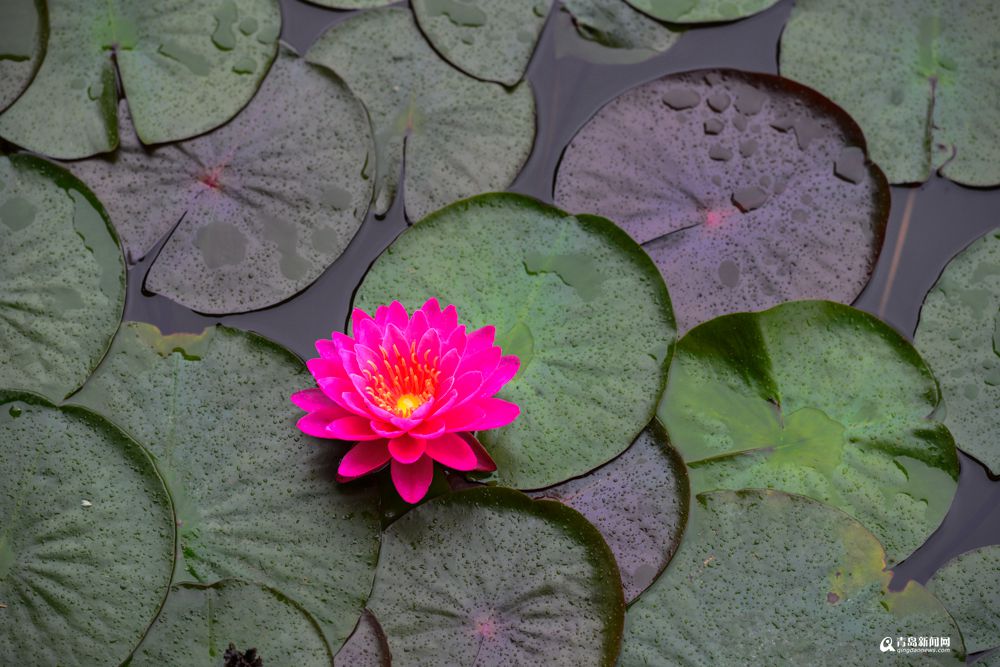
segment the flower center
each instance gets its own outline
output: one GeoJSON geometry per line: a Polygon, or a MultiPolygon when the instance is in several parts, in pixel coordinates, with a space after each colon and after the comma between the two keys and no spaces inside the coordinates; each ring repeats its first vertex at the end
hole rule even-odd
{"type": "Polygon", "coordinates": [[[383,346],[378,346],[382,356],[381,366],[372,360],[367,361],[369,368],[362,369],[362,373],[367,381],[365,391],[375,405],[400,417],[407,418],[417,409],[428,401],[435,393],[440,372],[436,367],[438,358],[430,359],[430,350],[425,351],[424,359],[418,359],[416,351],[416,343],[411,343],[408,355],[401,354],[397,347],[393,346],[391,355],[383,346]]]}

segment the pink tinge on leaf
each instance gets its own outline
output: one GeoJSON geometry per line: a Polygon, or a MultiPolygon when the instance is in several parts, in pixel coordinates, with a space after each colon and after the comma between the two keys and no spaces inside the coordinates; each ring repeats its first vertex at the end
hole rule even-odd
{"type": "Polygon", "coordinates": [[[515,355],[504,356],[494,341],[495,327],[489,326],[467,332],[453,304],[443,308],[433,297],[410,316],[400,302],[378,307],[373,316],[357,308],[352,313],[353,338],[337,332],[315,343],[319,356],[307,364],[319,387],[294,393],[291,402],[309,413],[298,421],[299,429],[311,436],[357,442],[339,464],[338,480],[349,481],[391,465],[391,478],[400,495],[409,503],[420,502],[431,484],[435,462],[455,471],[494,471],[497,465],[470,431],[502,428],[519,417],[519,406],[494,396],[502,387],[516,376],[520,361],[515,355]]]}

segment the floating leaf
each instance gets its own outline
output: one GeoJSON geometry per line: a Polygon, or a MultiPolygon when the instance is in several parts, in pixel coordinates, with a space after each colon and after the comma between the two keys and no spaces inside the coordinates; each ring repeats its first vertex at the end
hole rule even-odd
{"type": "Polygon", "coordinates": [[[362,615],[354,632],[334,658],[334,667],[389,667],[391,663],[388,645],[384,632],[374,615],[367,608],[362,615]]]}
{"type": "Polygon", "coordinates": [[[868,666],[879,656],[879,640],[886,636],[937,636],[950,638],[951,652],[901,655],[906,664],[963,664],[964,652],[960,633],[936,597],[911,580],[902,591],[888,591],[892,574],[884,571],[885,553],[873,534],[843,512],[804,497],[763,490],[705,492],[695,498],[685,539],[664,575],[628,610],[620,666],[676,664],[823,665],[868,666]],[[821,644],[828,636],[837,650],[825,653],[821,644]]]}
{"type": "Polygon", "coordinates": [[[1000,228],[987,234],[952,260],[924,302],[915,336],[915,345],[935,372],[944,398],[943,420],[953,432],[959,445],[996,472],[1000,472],[1000,413],[996,410],[1000,402],[1000,228]]]}
{"type": "Polygon", "coordinates": [[[394,665],[575,665],[613,665],[619,649],[624,608],[616,561],[598,531],[574,510],[553,501],[533,501],[517,491],[501,488],[476,488],[439,497],[409,512],[386,531],[370,606],[384,625],[394,665]]]}
{"type": "Polygon", "coordinates": [[[384,214],[397,194],[405,147],[405,182],[406,214],[413,220],[462,197],[505,188],[511,183],[531,151],[535,129],[534,97],[527,83],[508,90],[497,84],[474,80],[444,62],[426,43],[407,8],[395,7],[362,13],[330,29],[309,51],[307,58],[336,72],[363,101],[373,121],[376,149],[375,213],[384,214]]]}
{"type": "Polygon", "coordinates": [[[629,91],[603,108],[571,141],[560,165],[555,191],[556,204],[568,210],[592,212],[614,219],[651,254],[669,284],[682,331],[723,313],[766,308],[791,299],[820,298],[852,302],[868,281],[884,236],[890,201],[887,183],[877,167],[866,161],[864,136],[849,117],[816,92],[771,75],[722,70],[705,70],[665,76],[629,91]]]}
{"type": "Polygon", "coordinates": [[[667,387],[658,415],[688,466],[693,494],[714,489],[771,488],[802,494],[840,508],[860,521],[884,543],[893,563],[907,556],[935,530],[948,510],[956,488],[959,469],[955,445],[946,427],[928,418],[940,401],[935,380],[912,346],[890,327],[864,312],[830,302],[792,302],[761,313],[740,313],[717,318],[690,331],[677,345],[667,387]]]}
{"type": "Polygon", "coordinates": [[[992,0],[889,0],[875,4],[867,0],[799,0],[793,7],[780,44],[781,74],[810,85],[826,94],[857,120],[871,143],[871,156],[886,172],[892,183],[925,181],[933,168],[951,180],[968,185],[989,186],[1000,184],[1000,142],[996,129],[1000,122],[1000,58],[995,27],[1000,23],[1000,4],[992,0]]]}
{"type": "Polygon", "coordinates": [[[557,33],[557,50],[560,55],[575,55],[597,63],[624,64],[640,62],[668,49],[679,39],[681,33],[637,11],[621,0],[562,0],[561,6],[571,14],[577,33],[596,48],[591,48],[577,41],[565,39],[562,33],[557,33]]]}
{"type": "Polygon", "coordinates": [[[32,80],[42,60],[48,33],[45,17],[46,13],[44,0],[5,0],[0,7],[0,112],[10,105],[19,96],[32,80]]]}
{"type": "Polygon", "coordinates": [[[1000,546],[987,546],[961,554],[944,565],[927,584],[927,588],[939,598],[954,618],[962,632],[967,650],[972,653],[1000,646],[1000,546]]]}
{"type": "Polygon", "coordinates": [[[779,0],[626,0],[634,7],[658,19],[678,23],[710,23],[735,20],[755,14],[775,4],[779,0]]]}
{"type": "Polygon", "coordinates": [[[137,444],[100,417],[79,408],[56,408],[36,395],[0,390],[0,557],[0,661],[7,665],[75,665],[118,664],[128,657],[159,609],[170,583],[174,541],[174,516],[167,492],[148,455],[137,444]]]}
{"type": "Polygon", "coordinates": [[[76,390],[99,363],[121,319],[125,296],[125,268],[121,250],[100,203],[84,185],[64,170],[44,160],[26,155],[0,156],[0,273],[0,386],[31,390],[57,401],[76,390]]]}
{"type": "Polygon", "coordinates": [[[443,304],[454,304],[467,327],[495,326],[502,352],[520,357],[520,372],[497,396],[520,405],[520,417],[508,427],[480,433],[480,439],[497,463],[499,480],[506,485],[529,489],[549,486],[593,469],[623,452],[650,420],[662,388],[675,334],[667,290],[651,261],[623,232],[607,220],[590,216],[573,217],[521,195],[490,194],[459,202],[424,219],[402,234],[374,263],[355,296],[355,306],[372,313],[377,305],[399,300],[411,311],[433,295],[443,304]]]}
{"type": "Polygon", "coordinates": [[[398,2],[398,0],[305,0],[312,4],[328,8],[345,10],[378,8],[398,2]]]}
{"type": "Polygon", "coordinates": [[[63,159],[81,158],[113,150],[118,144],[117,106],[119,77],[140,139],[147,145],[188,138],[215,128],[232,118],[252,97],[275,56],[281,15],[275,0],[211,0],[193,3],[187,0],[48,0],[49,34],[45,58],[31,85],[0,118],[0,136],[25,148],[63,159]]]}
{"type": "Polygon", "coordinates": [[[114,418],[152,452],[176,504],[179,550],[175,581],[209,584],[232,577],[276,587],[301,604],[318,621],[332,647],[338,647],[350,633],[369,593],[377,556],[379,527],[376,500],[368,490],[335,484],[328,446],[320,450],[294,427],[299,412],[287,397],[313,381],[301,362],[289,352],[255,335],[219,326],[198,334],[162,335],[153,325],[127,322],[117,336],[106,360],[74,400],[114,418]]]}
{"type": "Polygon", "coordinates": [[[329,649],[315,621],[297,604],[278,592],[257,584],[228,579],[209,586],[190,584],[175,585],[171,589],[166,604],[129,663],[130,667],[154,666],[193,667],[221,664],[220,659],[230,645],[241,652],[254,649],[265,665],[293,665],[297,667],[329,666],[331,659],[329,649]]]}
{"type": "Polygon", "coordinates": [[[501,3],[490,0],[413,0],[413,11],[422,31],[437,51],[456,67],[477,78],[499,82],[509,86],[517,84],[521,79],[530,59],[553,0],[505,0],[501,3]]]}
{"type": "Polygon", "coordinates": [[[124,103],[122,107],[123,146],[115,155],[74,163],[69,167],[95,188],[122,235],[130,257],[141,258],[166,234],[174,231],[151,267],[145,287],[202,312],[223,313],[261,308],[280,302],[308,286],[341,254],[361,224],[371,198],[372,184],[362,173],[372,150],[370,126],[362,105],[341,82],[327,72],[284,51],[251,103],[230,123],[214,132],[182,143],[147,149],[135,139],[124,103]]]}
{"type": "Polygon", "coordinates": [[[680,543],[689,508],[689,492],[687,474],[683,461],[669,443],[662,426],[654,421],[625,452],[612,461],[584,476],[550,488],[529,493],[532,497],[556,500],[580,512],[599,530],[614,554],[621,573],[626,602],[631,602],[647,588],[664,569],[680,543]]]}

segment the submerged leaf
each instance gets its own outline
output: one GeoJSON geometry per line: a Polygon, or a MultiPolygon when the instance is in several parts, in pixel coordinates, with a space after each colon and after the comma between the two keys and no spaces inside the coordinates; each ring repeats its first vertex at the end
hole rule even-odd
{"type": "Polygon", "coordinates": [[[634,7],[658,19],[678,23],[710,23],[735,20],[746,17],[764,10],[775,4],[779,0],[626,0],[634,7]]]}
{"type": "Polygon", "coordinates": [[[574,55],[593,62],[612,64],[626,64],[643,61],[673,46],[680,37],[681,32],[659,22],[634,9],[622,0],[562,0],[561,6],[570,14],[577,33],[591,44],[592,48],[577,40],[567,39],[561,31],[556,33],[558,55],[574,55]]]}
{"type": "Polygon", "coordinates": [[[0,6],[0,112],[17,99],[32,80],[43,58],[48,34],[45,5],[44,0],[5,0],[0,6]]]}
{"type": "Polygon", "coordinates": [[[460,198],[508,187],[531,152],[535,128],[533,93],[526,82],[511,89],[470,78],[443,61],[423,38],[409,9],[395,7],[362,13],[330,29],[307,53],[308,60],[325,66],[341,76],[366,105],[374,126],[376,150],[375,212],[385,213],[396,196],[405,153],[405,194],[407,215],[413,220],[460,198]]]}
{"type": "Polygon", "coordinates": [[[470,329],[493,325],[503,354],[519,356],[520,372],[497,396],[520,406],[520,417],[510,426],[480,433],[480,439],[498,465],[497,477],[504,484],[528,489],[546,487],[591,470],[623,452],[650,420],[662,388],[675,335],[668,293],[654,265],[634,242],[607,220],[589,216],[574,217],[518,194],[490,194],[459,202],[420,221],[402,235],[375,262],[355,295],[354,306],[368,311],[397,299],[412,311],[433,296],[443,304],[455,304],[470,329]]]}
{"type": "Polygon", "coordinates": [[[567,148],[559,168],[554,201],[566,210],[597,213],[618,222],[655,260],[670,287],[681,331],[724,313],[766,308],[791,299],[818,298],[852,302],[867,282],[880,249],[889,212],[889,190],[883,174],[865,158],[865,140],[851,118],[815,92],[775,76],[726,70],[706,70],[666,76],[639,86],[609,103],[578,133],[567,148]]]}
{"type": "Polygon", "coordinates": [[[48,0],[49,36],[45,58],[35,78],[23,95],[0,118],[0,136],[25,148],[66,160],[112,151],[118,144],[117,104],[119,76],[139,137],[145,145],[173,141],[199,135],[228,121],[250,100],[275,56],[281,15],[275,0],[156,0],[48,0]]]}

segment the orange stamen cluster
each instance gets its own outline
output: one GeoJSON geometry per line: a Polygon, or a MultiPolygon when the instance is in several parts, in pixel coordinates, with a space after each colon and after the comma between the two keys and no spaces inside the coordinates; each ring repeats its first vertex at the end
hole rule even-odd
{"type": "Polygon", "coordinates": [[[370,368],[360,369],[367,382],[365,391],[375,405],[400,417],[408,417],[434,395],[440,373],[437,367],[438,358],[430,359],[431,350],[426,350],[422,360],[418,359],[415,342],[410,344],[409,355],[402,355],[396,345],[392,347],[393,357],[391,361],[387,350],[380,344],[379,349],[382,355],[382,368],[372,360],[367,361],[370,368]]]}

